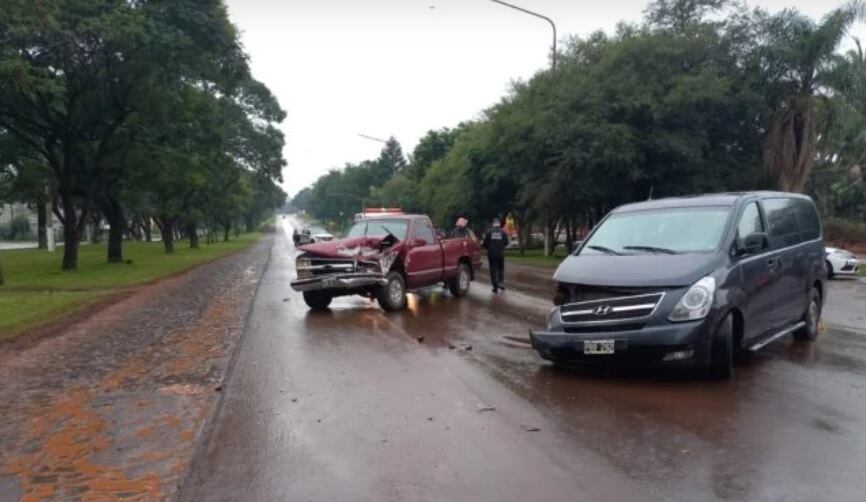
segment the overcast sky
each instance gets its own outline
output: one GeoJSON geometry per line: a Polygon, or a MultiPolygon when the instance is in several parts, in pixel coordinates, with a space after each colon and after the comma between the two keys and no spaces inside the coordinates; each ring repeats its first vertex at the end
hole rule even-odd
{"type": "MultiPolygon", "coordinates": [[[[291,196],[333,167],[376,157],[383,145],[360,137],[359,133],[381,138],[396,136],[407,155],[427,130],[450,126],[471,118],[506,94],[513,79],[525,79],[547,64],[552,36],[548,23],[485,0],[227,0],[232,21],[239,27],[255,76],[271,89],[289,115],[281,127],[286,134],[284,188],[291,196]]],[[[584,36],[598,29],[611,32],[619,21],[639,21],[648,2],[644,0],[512,0],[519,5],[538,11],[555,20],[561,41],[572,35],[584,36]]],[[[816,18],[844,3],[838,0],[748,0],[748,4],[774,11],[793,6],[816,18]]],[[[864,40],[866,29],[860,24],[852,33],[864,40]]]]}

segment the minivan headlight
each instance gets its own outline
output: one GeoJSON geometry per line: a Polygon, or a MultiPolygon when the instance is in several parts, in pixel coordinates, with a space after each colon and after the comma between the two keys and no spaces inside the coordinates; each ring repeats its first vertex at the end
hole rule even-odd
{"type": "Polygon", "coordinates": [[[678,322],[696,320],[702,319],[707,316],[713,303],[716,286],[716,282],[714,278],[709,276],[703,278],[690,287],[681,298],[669,316],[669,320],[673,322],[678,322]]]}

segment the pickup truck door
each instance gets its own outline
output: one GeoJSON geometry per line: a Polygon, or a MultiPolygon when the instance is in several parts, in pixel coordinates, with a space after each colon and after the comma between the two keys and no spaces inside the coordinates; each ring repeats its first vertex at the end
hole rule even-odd
{"type": "Polygon", "coordinates": [[[407,277],[407,284],[409,288],[418,288],[435,284],[443,279],[443,250],[433,230],[432,224],[425,219],[418,219],[413,222],[409,240],[409,247],[404,265],[407,277]]]}

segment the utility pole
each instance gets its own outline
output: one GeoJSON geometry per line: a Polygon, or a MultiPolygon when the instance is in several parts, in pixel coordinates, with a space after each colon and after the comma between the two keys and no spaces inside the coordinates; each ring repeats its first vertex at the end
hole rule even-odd
{"type": "MultiPolygon", "coordinates": [[[[555,73],[557,65],[557,35],[556,26],[552,19],[539,13],[515,5],[501,0],[490,0],[498,4],[541,19],[548,22],[552,29],[551,73],[555,73]]],[[[544,224],[544,253],[546,257],[552,255],[555,248],[555,243],[550,242],[550,237],[552,233],[550,228],[551,222],[547,217],[544,224]]]]}
{"type": "Polygon", "coordinates": [[[501,0],[490,0],[493,2],[504,6],[524,13],[546,21],[550,24],[553,34],[552,43],[551,66],[552,72],[556,72],[557,60],[557,32],[555,24],[552,19],[539,13],[517,6],[501,0]]]}

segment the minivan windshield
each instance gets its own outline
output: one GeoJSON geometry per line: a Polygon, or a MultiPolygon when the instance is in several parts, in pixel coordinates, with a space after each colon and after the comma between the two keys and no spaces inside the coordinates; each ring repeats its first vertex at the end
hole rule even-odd
{"type": "Polygon", "coordinates": [[[667,208],[611,214],[592,235],[580,251],[581,255],[610,254],[608,255],[704,253],[713,251],[719,246],[731,208],[727,207],[689,207],[685,208],[667,208]]]}
{"type": "Polygon", "coordinates": [[[371,237],[384,237],[391,233],[399,240],[405,240],[408,228],[408,220],[373,219],[356,222],[347,234],[347,238],[354,238],[366,236],[371,237]]]}

